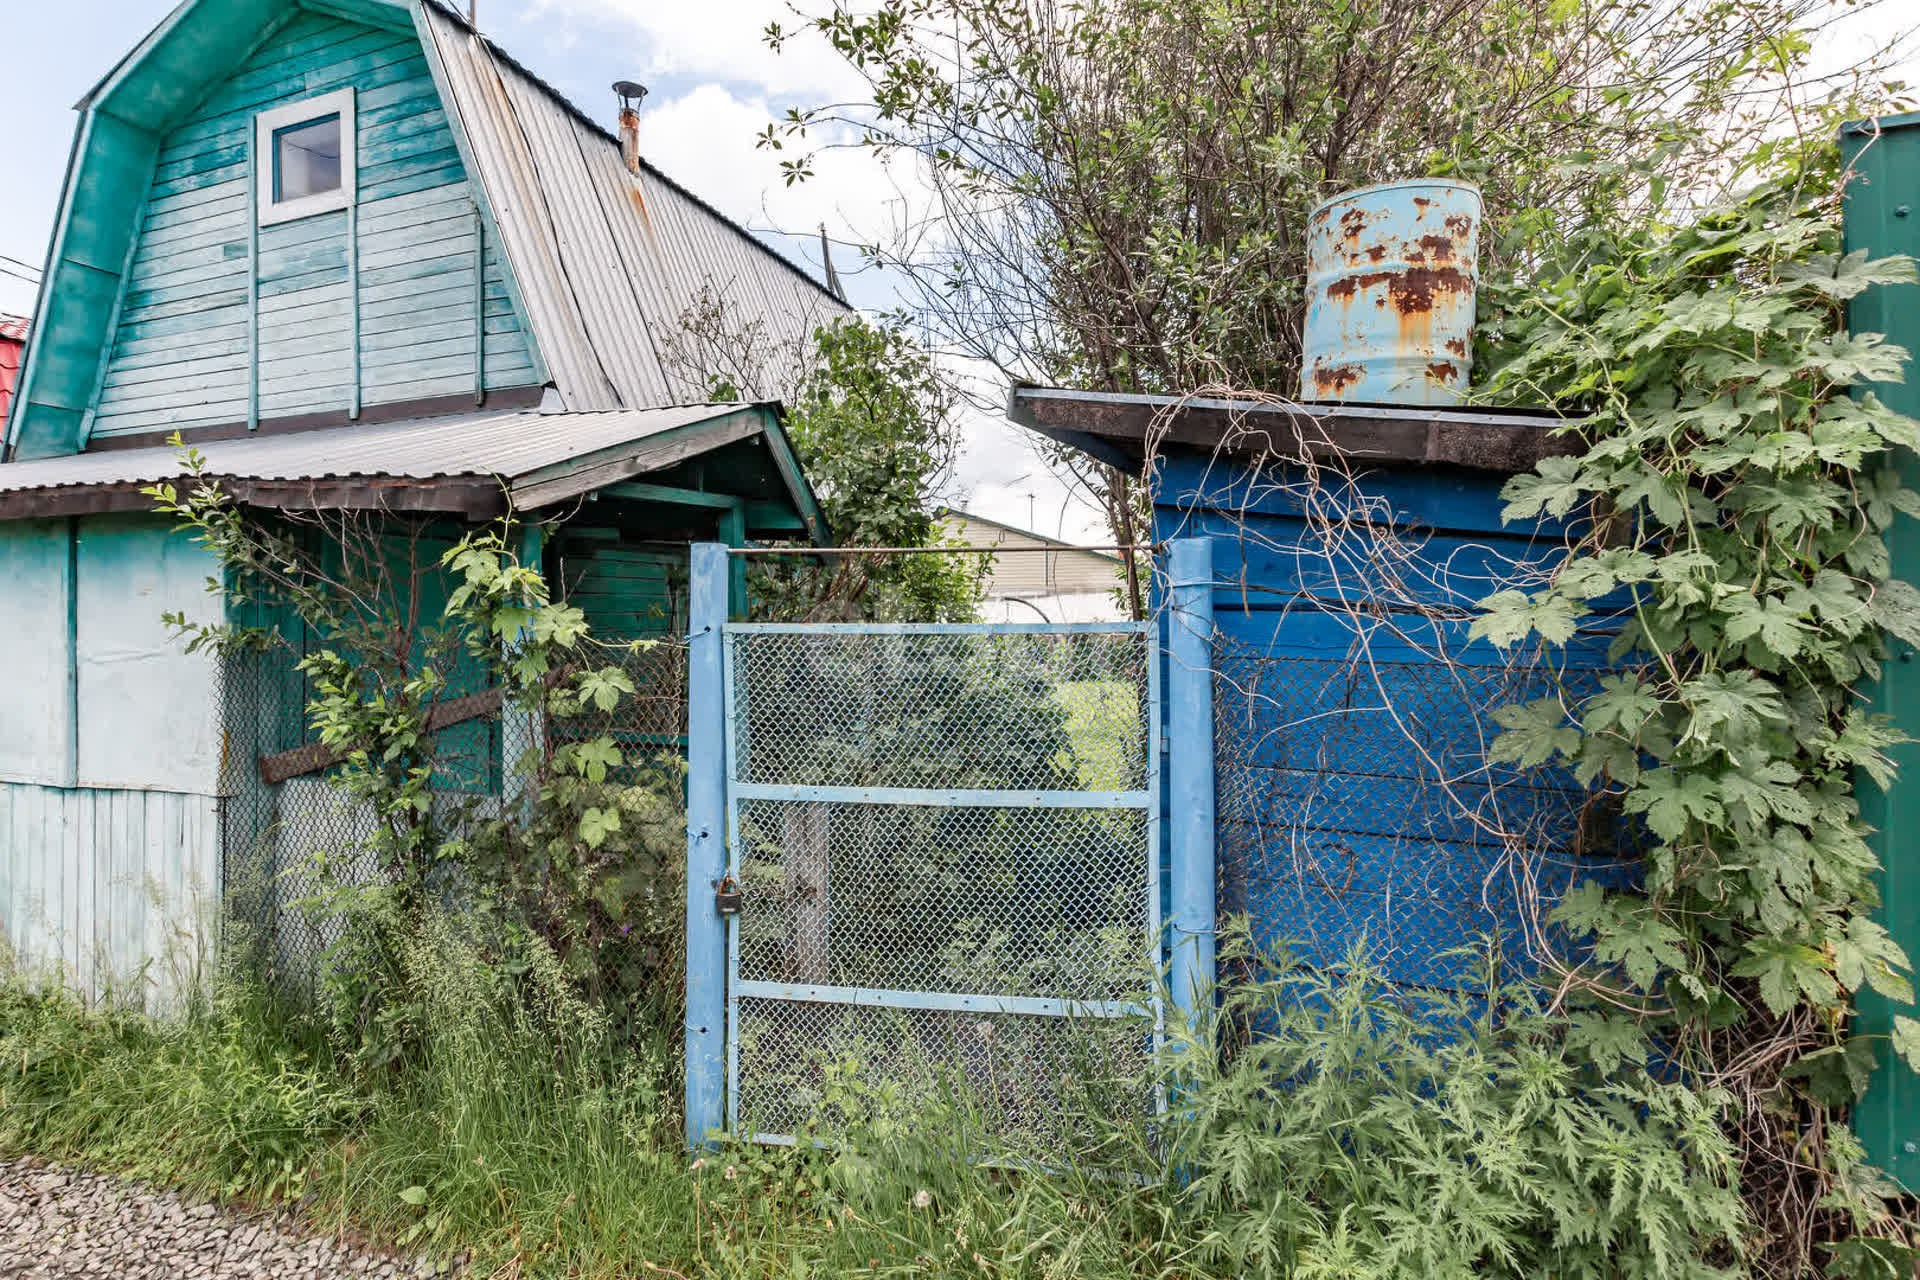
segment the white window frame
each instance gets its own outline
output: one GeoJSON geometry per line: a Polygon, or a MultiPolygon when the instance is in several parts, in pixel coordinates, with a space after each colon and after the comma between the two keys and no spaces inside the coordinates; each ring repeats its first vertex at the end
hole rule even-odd
{"type": "Polygon", "coordinates": [[[347,208],[355,202],[357,187],[357,136],[354,88],[348,87],[263,111],[256,115],[254,139],[257,223],[266,226],[347,208]],[[274,200],[277,163],[276,135],[284,129],[337,114],[340,121],[340,185],[337,189],[282,201],[274,200]]]}

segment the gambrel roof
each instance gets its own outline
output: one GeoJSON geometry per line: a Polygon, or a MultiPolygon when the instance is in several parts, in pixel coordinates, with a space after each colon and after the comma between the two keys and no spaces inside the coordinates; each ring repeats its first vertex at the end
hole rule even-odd
{"type": "Polygon", "coordinates": [[[549,403],[564,410],[634,409],[699,399],[706,388],[689,385],[663,360],[659,337],[706,291],[729,300],[774,343],[796,345],[847,306],[824,286],[643,161],[636,175],[622,161],[618,141],[436,0],[185,0],[83,99],[25,368],[5,430],[6,457],[56,456],[85,448],[140,219],[140,206],[167,131],[288,21],[304,10],[418,36],[475,196],[502,241],[510,290],[531,329],[534,372],[552,388],[549,403]]]}

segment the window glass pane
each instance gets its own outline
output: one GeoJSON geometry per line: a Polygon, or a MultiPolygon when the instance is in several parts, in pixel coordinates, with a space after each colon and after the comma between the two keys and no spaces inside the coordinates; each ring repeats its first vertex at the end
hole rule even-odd
{"type": "Polygon", "coordinates": [[[340,116],[334,115],[281,129],[274,133],[274,199],[276,203],[338,189],[341,185],[340,116]]]}

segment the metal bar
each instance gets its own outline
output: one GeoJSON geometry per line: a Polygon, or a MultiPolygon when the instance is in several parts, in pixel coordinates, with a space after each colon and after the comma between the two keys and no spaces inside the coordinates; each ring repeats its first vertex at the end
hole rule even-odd
{"type": "MultiPolygon", "coordinates": [[[[1164,969],[1164,916],[1161,826],[1164,812],[1162,794],[1165,781],[1162,771],[1164,734],[1161,659],[1157,637],[1151,634],[1142,639],[1147,676],[1147,706],[1143,718],[1147,741],[1147,778],[1149,801],[1146,827],[1147,855],[1145,859],[1148,924],[1146,940],[1150,973],[1157,977],[1164,969]]],[[[1156,1053],[1164,1045],[1165,1009],[1157,987],[1151,1001],[1153,1016],[1153,1040],[1156,1053]]],[[[1165,1086],[1155,1083],[1155,1111],[1164,1113],[1166,1105],[1165,1086]]]]}
{"type": "Polygon", "coordinates": [[[967,624],[909,623],[737,623],[730,626],[730,632],[737,635],[959,635],[1127,634],[1146,634],[1153,625],[1149,622],[1128,622],[967,624]]]}
{"type": "MultiPolygon", "coordinates": [[[[738,726],[744,718],[736,714],[736,699],[741,695],[736,676],[737,649],[731,634],[723,630],[722,653],[725,792],[727,842],[725,860],[728,875],[741,876],[737,786],[735,779],[739,772],[738,726]]],[[[739,1106],[739,977],[740,921],[737,914],[726,919],[725,1088],[725,1121],[737,1129],[741,1121],[739,1106]]]]}
{"type": "Polygon", "coordinates": [[[800,801],[850,804],[1022,808],[1146,809],[1152,804],[1152,790],[1122,791],[1079,791],[995,789],[820,786],[735,782],[730,793],[738,800],[800,801]]]}
{"type": "Polygon", "coordinates": [[[761,547],[736,549],[732,554],[758,556],[801,556],[905,554],[974,554],[987,555],[1079,551],[1116,553],[1129,551],[1154,552],[1160,548],[1153,544],[1136,544],[1064,545],[975,547],[965,546],[907,546],[842,548],[820,547],[761,547]]]}
{"type": "Polygon", "coordinates": [[[727,930],[716,910],[713,895],[726,869],[726,774],[723,631],[726,615],[726,556],[719,544],[703,543],[691,547],[688,720],[686,943],[684,1084],[686,1141],[691,1148],[704,1144],[709,1133],[724,1128],[727,930]]]}
{"type": "Polygon", "coordinates": [[[742,997],[870,1007],[1028,1016],[1116,1018],[1148,1015],[1150,1011],[1138,1002],[1122,1000],[1092,1001],[1026,996],[852,987],[814,984],[795,984],[745,979],[738,984],[738,994],[742,997]]]}
{"type": "Polygon", "coordinates": [[[1215,833],[1215,793],[1212,692],[1212,547],[1208,537],[1173,540],[1170,570],[1171,609],[1167,616],[1170,885],[1173,899],[1169,983],[1175,1004],[1191,1017],[1210,996],[1216,968],[1215,833]]]}

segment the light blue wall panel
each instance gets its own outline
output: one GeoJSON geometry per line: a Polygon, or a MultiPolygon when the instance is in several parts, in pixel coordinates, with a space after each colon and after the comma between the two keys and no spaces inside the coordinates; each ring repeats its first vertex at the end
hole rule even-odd
{"type": "Polygon", "coordinates": [[[287,23],[162,143],[119,315],[113,352],[102,379],[93,434],[111,436],[246,421],[254,403],[261,418],[345,411],[370,404],[472,392],[483,372],[486,387],[525,385],[534,377],[526,330],[508,298],[495,235],[478,233],[467,179],[417,38],[409,31],[378,30],[316,13],[304,13],[287,23]],[[256,113],[350,85],[355,88],[358,152],[357,236],[343,211],[262,227],[255,250],[247,158],[256,113]],[[257,397],[251,366],[257,325],[257,397]]]}
{"type": "Polygon", "coordinates": [[[7,680],[0,692],[0,779],[55,784],[67,782],[72,738],[68,600],[68,521],[0,522],[0,600],[4,601],[5,626],[0,626],[0,670],[7,680]]]}
{"type": "Polygon", "coordinates": [[[218,802],[208,796],[152,791],[69,789],[0,782],[0,927],[13,960],[32,976],[62,983],[93,1000],[110,996],[157,1011],[177,1006],[181,996],[209,974],[217,935],[220,876],[218,802]]]}
{"type": "Polygon", "coordinates": [[[179,611],[198,621],[215,622],[221,618],[222,601],[206,590],[207,579],[219,571],[211,555],[160,517],[136,514],[84,518],[80,523],[77,556],[78,780],[81,786],[137,788],[215,794],[219,782],[218,669],[210,653],[188,654],[161,619],[164,612],[179,611]]]}

